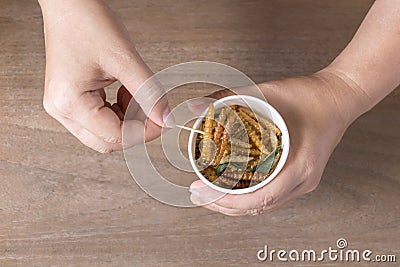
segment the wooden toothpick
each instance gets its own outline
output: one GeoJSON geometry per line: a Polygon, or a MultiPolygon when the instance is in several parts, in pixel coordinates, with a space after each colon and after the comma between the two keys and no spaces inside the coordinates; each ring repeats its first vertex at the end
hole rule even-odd
{"type": "Polygon", "coordinates": [[[177,125],[176,123],[176,126],[182,129],[183,129],[196,132],[202,134],[206,133],[205,132],[200,130],[195,129],[181,125],[177,125]]]}

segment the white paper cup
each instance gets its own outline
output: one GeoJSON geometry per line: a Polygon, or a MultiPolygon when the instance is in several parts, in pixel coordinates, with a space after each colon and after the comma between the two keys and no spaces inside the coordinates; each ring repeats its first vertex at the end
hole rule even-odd
{"type": "MultiPolygon", "coordinates": [[[[245,95],[236,95],[230,96],[218,100],[213,103],[215,110],[221,109],[223,107],[234,105],[239,105],[251,108],[252,111],[263,117],[272,121],[279,128],[282,133],[282,154],[276,167],[272,173],[263,181],[247,188],[239,189],[229,189],[217,186],[204,177],[198,168],[195,159],[195,149],[197,133],[192,131],[189,137],[188,148],[188,153],[191,165],[199,178],[208,186],[222,193],[237,194],[243,194],[252,192],[268,184],[276,177],[283,167],[288,157],[290,143],[288,129],[281,115],[270,105],[266,102],[258,98],[245,95]]],[[[206,109],[195,122],[193,128],[198,129],[206,115],[208,109],[206,109]]]]}

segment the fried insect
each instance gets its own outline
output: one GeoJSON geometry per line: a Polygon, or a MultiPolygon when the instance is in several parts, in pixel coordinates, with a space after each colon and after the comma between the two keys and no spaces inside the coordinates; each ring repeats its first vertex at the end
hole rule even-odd
{"type": "Polygon", "coordinates": [[[254,144],[261,152],[263,154],[269,154],[270,152],[265,146],[262,142],[259,134],[257,134],[256,130],[251,127],[251,125],[246,122],[244,122],[247,132],[248,130],[248,135],[250,139],[254,144]]]}
{"type": "Polygon", "coordinates": [[[257,156],[261,155],[261,151],[256,148],[246,148],[234,146],[231,147],[232,154],[242,155],[257,156]]]}
{"type": "Polygon", "coordinates": [[[220,180],[224,186],[224,187],[234,189],[239,189],[246,188],[250,186],[252,180],[251,179],[252,173],[245,173],[242,175],[238,175],[224,174],[219,177],[220,180]]]}
{"type": "Polygon", "coordinates": [[[271,146],[270,149],[272,150],[276,147],[278,146],[278,139],[276,134],[274,133],[276,132],[265,132],[267,133],[262,136],[263,140],[267,140],[271,146]]]}
{"type": "MultiPolygon", "coordinates": [[[[242,124],[241,120],[235,120],[235,122],[232,128],[231,133],[232,131],[231,142],[233,138],[234,139],[242,141],[243,143],[247,143],[249,142],[246,130],[244,127],[243,122],[242,124]]],[[[252,145],[250,144],[249,144],[250,146],[252,145]]]]}
{"type": "MultiPolygon", "coordinates": [[[[259,133],[262,134],[264,134],[264,130],[256,120],[257,119],[254,119],[246,113],[242,110],[244,109],[239,109],[238,111],[238,115],[242,120],[242,121],[246,122],[259,133]]],[[[252,113],[250,114],[255,114],[253,113],[252,113]]]]}
{"type": "Polygon", "coordinates": [[[260,159],[260,157],[258,156],[256,157],[252,160],[248,162],[248,165],[247,169],[250,170],[254,169],[259,163],[260,159]]]}
{"type": "Polygon", "coordinates": [[[235,171],[237,172],[226,172],[221,176],[223,176],[232,180],[237,180],[235,181],[244,180],[251,180],[253,176],[253,173],[251,172],[235,171]]]}
{"type": "Polygon", "coordinates": [[[203,131],[204,131],[203,138],[201,153],[200,158],[200,162],[201,166],[207,165],[211,163],[213,155],[213,147],[212,136],[214,117],[214,108],[213,104],[210,104],[207,113],[204,124],[203,131]]]}
{"type": "Polygon", "coordinates": [[[232,137],[231,136],[230,142],[232,146],[234,146],[244,148],[251,148],[251,144],[248,143],[239,139],[232,137]]]}
{"type": "Polygon", "coordinates": [[[239,109],[239,113],[242,118],[247,120],[248,123],[261,134],[261,142],[264,146],[265,148],[265,144],[268,143],[271,145],[269,149],[267,149],[267,151],[271,151],[272,150],[276,147],[278,142],[276,129],[280,132],[280,130],[276,126],[266,119],[260,116],[256,117],[256,115],[248,109],[244,108],[245,107],[240,107],[239,109]]]}
{"type": "Polygon", "coordinates": [[[211,167],[207,167],[204,171],[204,173],[208,179],[209,180],[212,182],[214,182],[218,177],[215,172],[215,170],[211,167]]]}
{"type": "Polygon", "coordinates": [[[222,108],[220,112],[219,116],[217,120],[217,125],[215,129],[213,139],[217,147],[219,146],[219,144],[220,138],[222,134],[224,129],[223,124],[225,123],[226,119],[226,108],[222,108]]]}
{"type": "Polygon", "coordinates": [[[228,155],[223,157],[222,157],[219,163],[219,164],[223,164],[229,162],[240,163],[244,163],[248,164],[246,163],[254,158],[252,157],[245,156],[239,155],[231,155],[233,156],[228,155]]]}
{"type": "Polygon", "coordinates": [[[267,154],[270,152],[262,141],[263,140],[260,136],[265,136],[265,132],[258,122],[254,119],[255,117],[254,113],[247,109],[242,108],[244,107],[239,107],[238,111],[238,115],[241,119],[246,129],[250,139],[255,145],[263,154],[267,154]],[[252,116],[248,115],[252,113],[252,116]],[[246,110],[246,112],[243,111],[246,110]]]}
{"type": "Polygon", "coordinates": [[[239,107],[239,109],[240,111],[245,113],[252,118],[258,122],[266,132],[273,132],[277,135],[281,134],[280,129],[267,119],[266,119],[261,116],[257,116],[250,110],[244,107],[239,107]]]}
{"type": "Polygon", "coordinates": [[[227,113],[227,118],[225,127],[224,131],[222,135],[221,141],[217,149],[216,155],[214,161],[214,166],[217,166],[219,163],[228,145],[229,139],[229,134],[233,125],[235,118],[235,112],[231,110],[227,110],[228,114],[227,113]]]}

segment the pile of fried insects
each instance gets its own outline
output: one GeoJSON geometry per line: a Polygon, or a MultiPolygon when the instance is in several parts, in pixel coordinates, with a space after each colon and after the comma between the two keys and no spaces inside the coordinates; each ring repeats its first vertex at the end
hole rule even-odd
{"type": "Polygon", "coordinates": [[[210,104],[206,116],[199,129],[203,131],[203,134],[198,134],[196,139],[195,156],[197,164],[202,169],[201,173],[211,182],[221,187],[231,189],[241,189],[250,187],[259,183],[266,179],[273,171],[276,167],[282,153],[281,142],[281,132],[275,124],[259,115],[254,113],[249,109],[242,106],[234,105],[215,111],[213,104],[210,104]]]}

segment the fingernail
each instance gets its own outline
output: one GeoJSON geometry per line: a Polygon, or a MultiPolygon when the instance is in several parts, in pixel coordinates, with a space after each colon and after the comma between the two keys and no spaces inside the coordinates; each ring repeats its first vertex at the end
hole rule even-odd
{"type": "Polygon", "coordinates": [[[193,192],[191,191],[192,193],[190,197],[191,202],[195,205],[200,206],[202,205],[201,200],[197,194],[195,193],[199,193],[197,191],[193,192]]]}
{"type": "Polygon", "coordinates": [[[191,201],[194,205],[199,206],[203,205],[197,200],[199,199],[195,198],[191,197],[191,201]]]}
{"type": "Polygon", "coordinates": [[[164,110],[163,115],[163,117],[164,127],[171,128],[175,127],[175,119],[169,107],[168,107],[164,110]]]}
{"type": "Polygon", "coordinates": [[[198,190],[191,189],[188,191],[190,191],[192,195],[197,197],[200,196],[200,192],[196,191],[198,190]]]}
{"type": "Polygon", "coordinates": [[[211,196],[210,196],[206,194],[200,194],[200,192],[196,190],[192,190],[194,191],[191,191],[192,195],[191,199],[195,201],[197,205],[203,205],[211,203],[215,201],[216,199],[211,196]]]}

